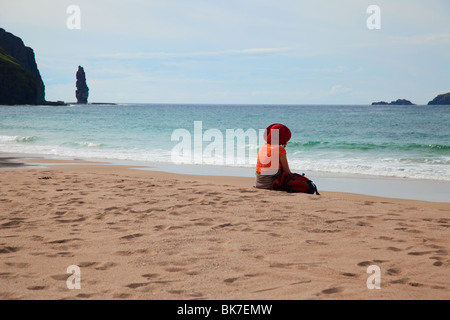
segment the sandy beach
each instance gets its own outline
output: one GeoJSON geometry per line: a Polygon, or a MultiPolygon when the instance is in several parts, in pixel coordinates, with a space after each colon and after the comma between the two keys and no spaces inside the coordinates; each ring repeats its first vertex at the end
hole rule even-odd
{"type": "Polygon", "coordinates": [[[60,165],[44,168],[5,166],[0,172],[0,299],[249,299],[299,300],[304,299],[450,299],[449,254],[450,203],[401,200],[342,193],[322,192],[320,196],[253,189],[254,178],[183,175],[131,169],[124,166],[59,161],[60,165]],[[67,281],[71,275],[66,269],[73,265],[79,267],[81,289],[68,289],[67,281]],[[380,289],[368,289],[367,281],[371,275],[366,270],[373,265],[380,267],[380,289]]]}

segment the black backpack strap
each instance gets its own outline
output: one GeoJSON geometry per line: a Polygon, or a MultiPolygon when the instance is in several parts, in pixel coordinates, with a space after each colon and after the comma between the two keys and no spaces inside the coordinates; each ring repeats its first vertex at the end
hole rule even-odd
{"type": "Polygon", "coordinates": [[[312,182],[310,182],[314,190],[313,195],[315,192],[316,195],[320,195],[320,194],[317,189],[316,185],[311,181],[312,182]]]}

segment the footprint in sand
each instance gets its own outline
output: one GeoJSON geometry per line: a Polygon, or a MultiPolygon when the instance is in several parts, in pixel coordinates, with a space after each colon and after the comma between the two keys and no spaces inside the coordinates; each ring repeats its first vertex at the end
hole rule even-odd
{"type": "Polygon", "coordinates": [[[232,283],[239,279],[240,278],[237,277],[233,278],[228,278],[223,281],[227,283],[232,283]]]}
{"type": "Polygon", "coordinates": [[[5,247],[0,247],[0,254],[4,254],[13,253],[19,251],[20,249],[19,247],[3,246],[5,247]]]}
{"type": "Polygon", "coordinates": [[[113,296],[114,299],[129,299],[133,297],[133,295],[126,293],[115,293],[113,296]]]}
{"type": "Polygon", "coordinates": [[[280,286],[276,286],[278,287],[273,287],[259,290],[251,292],[254,293],[258,293],[270,291],[275,290],[281,288],[280,286]]]}
{"type": "Polygon", "coordinates": [[[433,266],[439,267],[443,265],[444,263],[441,261],[437,261],[433,263],[433,266]]]}
{"type": "Polygon", "coordinates": [[[127,235],[127,236],[120,237],[120,239],[127,240],[131,240],[136,238],[141,237],[144,235],[140,233],[136,233],[136,234],[127,235]]]}
{"type": "Polygon", "coordinates": [[[1,273],[0,274],[0,279],[12,279],[18,276],[14,273],[8,272],[3,272],[1,273]]]}
{"type": "Polygon", "coordinates": [[[375,264],[387,262],[386,260],[374,260],[372,261],[363,261],[357,264],[357,266],[365,267],[370,266],[375,264]]]}
{"type": "Polygon", "coordinates": [[[213,225],[213,222],[214,220],[210,218],[200,218],[198,219],[193,219],[190,221],[194,222],[194,225],[199,226],[209,226],[213,225]]]}
{"type": "Polygon", "coordinates": [[[226,223],[224,224],[218,225],[212,228],[213,229],[219,229],[231,226],[234,226],[230,223],[226,223]]]}
{"type": "Polygon", "coordinates": [[[164,225],[157,225],[154,227],[155,231],[163,231],[168,229],[168,226],[164,225]]]}
{"type": "Polygon", "coordinates": [[[26,263],[24,263],[18,262],[20,263],[12,262],[6,262],[5,264],[8,266],[12,267],[21,268],[26,268],[30,267],[30,264],[26,263]]]}
{"type": "Polygon", "coordinates": [[[119,251],[115,252],[115,255],[122,256],[130,256],[135,254],[136,253],[130,250],[126,250],[128,251],[119,251]]]}
{"type": "Polygon", "coordinates": [[[77,219],[57,219],[54,221],[61,223],[70,223],[81,222],[86,220],[86,217],[81,217],[77,219]]]}
{"type": "Polygon", "coordinates": [[[18,220],[14,220],[12,218],[11,221],[4,223],[0,225],[0,229],[12,228],[16,228],[19,227],[22,221],[18,220]]]}
{"type": "Polygon", "coordinates": [[[105,212],[113,211],[114,210],[118,210],[119,208],[115,206],[111,207],[109,207],[104,209],[105,212]]]}
{"type": "Polygon", "coordinates": [[[196,299],[201,298],[205,295],[203,293],[197,292],[193,292],[188,295],[194,298],[198,298],[196,299]]]}
{"type": "Polygon", "coordinates": [[[81,293],[76,296],[78,298],[84,299],[88,299],[94,296],[94,294],[91,294],[81,293]]]}
{"type": "Polygon", "coordinates": [[[151,283],[131,283],[125,286],[132,289],[136,289],[139,288],[144,287],[150,284],[151,283]]]}
{"type": "Polygon", "coordinates": [[[72,239],[63,239],[46,242],[49,244],[63,244],[74,241],[81,241],[83,240],[79,238],[76,238],[72,239]]]}
{"type": "Polygon", "coordinates": [[[37,291],[42,290],[44,290],[48,288],[45,286],[33,286],[31,287],[27,287],[27,290],[37,291]]]}
{"type": "Polygon", "coordinates": [[[433,251],[424,251],[422,252],[408,252],[408,255],[419,256],[425,255],[435,252],[433,251]]]}
{"type": "Polygon", "coordinates": [[[356,277],[354,278],[358,277],[358,275],[353,273],[352,273],[345,272],[341,274],[344,276],[349,277],[356,277]]]}
{"type": "Polygon", "coordinates": [[[389,247],[386,249],[392,251],[397,252],[402,251],[402,249],[394,247],[389,247]]]}
{"type": "Polygon", "coordinates": [[[117,266],[117,264],[113,262],[108,262],[104,263],[104,264],[100,266],[95,268],[95,270],[104,271],[116,266],[117,266]]]}
{"type": "Polygon", "coordinates": [[[86,268],[95,266],[101,264],[98,262],[82,262],[77,265],[81,268],[86,268]]]}
{"type": "Polygon", "coordinates": [[[156,278],[157,278],[161,275],[154,273],[150,273],[148,274],[143,274],[142,277],[146,278],[148,280],[156,278]]]}
{"type": "Polygon", "coordinates": [[[58,274],[60,275],[55,275],[49,276],[53,279],[59,281],[67,281],[67,280],[70,275],[68,274],[58,274]]]}
{"type": "Polygon", "coordinates": [[[387,276],[388,275],[393,276],[397,276],[401,274],[402,273],[401,269],[397,268],[391,268],[386,271],[387,276]]]}
{"type": "Polygon", "coordinates": [[[322,294],[334,294],[339,293],[344,291],[344,289],[339,287],[331,287],[333,288],[326,289],[321,291],[322,294]]]}

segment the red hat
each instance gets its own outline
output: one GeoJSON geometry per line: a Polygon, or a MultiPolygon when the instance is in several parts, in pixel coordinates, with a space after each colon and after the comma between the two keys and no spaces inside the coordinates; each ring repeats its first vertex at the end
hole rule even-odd
{"type": "Polygon", "coordinates": [[[264,136],[264,138],[270,145],[271,141],[272,130],[278,130],[279,136],[279,144],[283,145],[287,143],[291,138],[291,132],[289,128],[282,124],[271,124],[265,131],[264,136]]]}

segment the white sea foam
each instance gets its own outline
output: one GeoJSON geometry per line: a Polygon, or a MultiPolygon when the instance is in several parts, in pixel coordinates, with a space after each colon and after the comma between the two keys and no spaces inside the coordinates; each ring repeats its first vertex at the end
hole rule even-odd
{"type": "MultiPolygon", "coordinates": [[[[292,155],[288,157],[291,170],[300,173],[311,171],[379,176],[450,181],[450,174],[447,165],[436,165],[435,161],[411,161],[403,159],[383,158],[384,159],[356,158],[344,157],[340,159],[321,158],[305,156],[301,157],[292,155]]],[[[34,141],[36,137],[0,136],[0,150],[4,152],[38,154],[65,157],[73,157],[89,159],[130,160],[130,161],[155,162],[172,164],[170,150],[156,149],[151,150],[135,149],[115,149],[103,147],[102,143],[82,142],[59,145],[47,145],[35,143],[24,143],[34,141]]],[[[217,161],[213,158],[204,156],[202,164],[233,167],[241,167],[255,170],[256,158],[246,155],[246,159],[235,159],[234,163],[226,163],[222,161],[217,161]]],[[[448,163],[449,160],[447,156],[443,161],[448,163]]]]}
{"type": "Polygon", "coordinates": [[[0,135],[0,143],[9,143],[13,142],[24,143],[33,142],[37,140],[38,138],[35,136],[16,136],[0,135]]]}
{"type": "Polygon", "coordinates": [[[87,148],[101,148],[105,145],[101,143],[90,142],[88,141],[83,141],[81,142],[67,142],[62,144],[64,145],[76,147],[87,148]]]}
{"type": "Polygon", "coordinates": [[[357,174],[374,176],[397,177],[401,178],[424,179],[450,181],[450,173],[445,166],[437,166],[433,164],[425,163],[416,164],[412,163],[405,164],[395,159],[356,159],[358,158],[351,159],[348,158],[344,159],[335,159],[331,160],[321,159],[295,159],[289,162],[293,171],[316,171],[334,173],[340,173],[357,174]]]}

